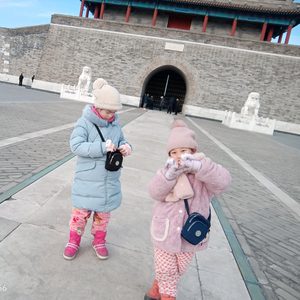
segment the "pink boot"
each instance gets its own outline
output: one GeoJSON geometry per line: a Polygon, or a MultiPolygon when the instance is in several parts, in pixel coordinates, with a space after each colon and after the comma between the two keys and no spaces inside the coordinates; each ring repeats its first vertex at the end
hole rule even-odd
{"type": "Polygon", "coordinates": [[[94,250],[95,250],[98,257],[98,258],[103,259],[103,260],[108,258],[108,252],[106,248],[105,243],[106,232],[98,231],[97,231],[94,238],[93,245],[94,250]]]}
{"type": "Polygon", "coordinates": [[[79,235],[74,231],[70,231],[70,238],[68,243],[65,249],[63,256],[65,259],[70,260],[74,258],[79,248],[81,239],[81,236],[79,235]]]}

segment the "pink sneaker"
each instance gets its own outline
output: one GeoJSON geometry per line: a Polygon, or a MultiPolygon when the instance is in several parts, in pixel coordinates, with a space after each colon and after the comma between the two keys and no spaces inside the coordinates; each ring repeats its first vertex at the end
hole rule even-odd
{"type": "Polygon", "coordinates": [[[98,257],[98,258],[103,259],[103,260],[108,258],[108,252],[106,248],[105,243],[106,232],[97,231],[94,238],[93,245],[94,250],[95,250],[98,257]]]}
{"type": "Polygon", "coordinates": [[[66,246],[63,256],[65,259],[70,260],[74,258],[75,257],[80,245],[81,238],[82,237],[75,232],[76,231],[70,231],[70,238],[68,243],[66,246]]]}

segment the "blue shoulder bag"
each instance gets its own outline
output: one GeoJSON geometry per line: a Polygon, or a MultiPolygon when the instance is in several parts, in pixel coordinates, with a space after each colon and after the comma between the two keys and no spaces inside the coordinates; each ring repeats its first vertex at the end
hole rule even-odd
{"type": "Polygon", "coordinates": [[[208,219],[207,219],[199,213],[195,212],[191,214],[189,212],[189,208],[188,204],[187,199],[184,199],[186,210],[189,216],[181,231],[181,235],[185,240],[194,245],[198,245],[200,243],[205,241],[208,237],[209,231],[210,233],[211,221],[211,209],[210,211],[208,219]]]}

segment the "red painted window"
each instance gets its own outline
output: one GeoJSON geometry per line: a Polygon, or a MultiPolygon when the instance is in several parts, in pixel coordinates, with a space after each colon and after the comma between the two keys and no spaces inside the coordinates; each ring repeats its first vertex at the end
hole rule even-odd
{"type": "Polygon", "coordinates": [[[171,28],[182,29],[186,30],[190,30],[192,19],[192,17],[187,15],[176,15],[170,14],[169,17],[168,26],[166,27],[171,28]]]}

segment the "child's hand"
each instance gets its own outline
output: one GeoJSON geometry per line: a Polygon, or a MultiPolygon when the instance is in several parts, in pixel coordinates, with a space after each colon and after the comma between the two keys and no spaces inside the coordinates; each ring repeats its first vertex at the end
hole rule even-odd
{"type": "Polygon", "coordinates": [[[116,151],[116,147],[112,142],[111,140],[107,140],[106,143],[106,151],[108,152],[112,152],[116,151]]]}
{"type": "Polygon", "coordinates": [[[132,154],[131,153],[131,149],[129,145],[127,144],[122,144],[118,149],[124,157],[125,156],[132,154]]]}
{"type": "Polygon", "coordinates": [[[202,165],[200,161],[195,160],[193,155],[191,154],[185,154],[181,156],[181,164],[184,169],[184,171],[187,171],[195,173],[199,171],[200,170],[202,165]]]}
{"type": "Polygon", "coordinates": [[[184,168],[178,166],[177,162],[173,159],[171,159],[166,163],[165,167],[167,167],[168,168],[166,173],[165,176],[168,181],[172,180],[179,176],[180,174],[184,172],[184,168]]]}

